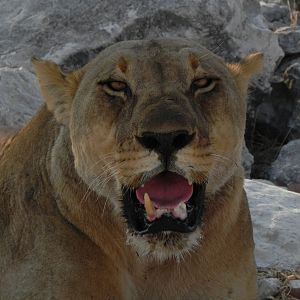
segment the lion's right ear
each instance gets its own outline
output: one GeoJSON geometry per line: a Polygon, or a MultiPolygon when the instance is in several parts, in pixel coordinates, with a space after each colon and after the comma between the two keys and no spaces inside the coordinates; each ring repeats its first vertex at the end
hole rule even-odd
{"type": "Polygon", "coordinates": [[[54,115],[57,121],[62,124],[68,125],[69,121],[69,116],[73,99],[80,82],[83,75],[83,71],[79,70],[71,73],[65,74],[61,71],[60,67],[54,63],[46,60],[41,60],[36,58],[32,58],[32,64],[35,72],[38,79],[41,93],[46,103],[48,108],[54,115]]]}
{"type": "Polygon", "coordinates": [[[247,92],[248,84],[251,77],[255,74],[261,72],[261,71],[263,67],[263,53],[259,52],[255,53],[253,53],[249,55],[245,58],[239,63],[231,64],[227,64],[227,66],[233,75],[236,81],[242,95],[245,96],[247,92]]]}

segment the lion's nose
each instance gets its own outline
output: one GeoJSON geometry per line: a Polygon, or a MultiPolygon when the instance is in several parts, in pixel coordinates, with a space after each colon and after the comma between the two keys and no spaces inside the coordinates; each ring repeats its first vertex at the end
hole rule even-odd
{"type": "Polygon", "coordinates": [[[173,132],[163,133],[149,132],[145,132],[140,136],[136,137],[140,144],[146,148],[146,149],[153,150],[158,153],[164,156],[169,156],[176,151],[184,147],[190,143],[194,139],[195,134],[190,134],[185,130],[178,130],[173,132]]]}

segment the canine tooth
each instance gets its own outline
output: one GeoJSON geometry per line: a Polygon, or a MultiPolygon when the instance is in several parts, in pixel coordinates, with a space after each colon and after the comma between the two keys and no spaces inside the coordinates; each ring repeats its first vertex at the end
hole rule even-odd
{"type": "Polygon", "coordinates": [[[144,197],[144,204],[147,216],[147,217],[150,221],[155,219],[156,215],[155,207],[154,206],[147,192],[146,194],[145,192],[144,197]]]}
{"type": "Polygon", "coordinates": [[[144,184],[142,184],[141,187],[144,187],[144,184]]]}
{"type": "Polygon", "coordinates": [[[181,202],[178,206],[174,208],[173,212],[172,212],[175,217],[180,219],[183,220],[187,218],[187,213],[186,204],[183,202],[181,202]]]}
{"type": "Polygon", "coordinates": [[[190,180],[188,180],[188,184],[191,185],[194,183],[190,180]]]}

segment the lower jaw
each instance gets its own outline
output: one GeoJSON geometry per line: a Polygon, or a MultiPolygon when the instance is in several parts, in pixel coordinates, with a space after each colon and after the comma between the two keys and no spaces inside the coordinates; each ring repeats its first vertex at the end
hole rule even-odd
{"type": "Polygon", "coordinates": [[[135,190],[123,188],[123,211],[130,230],[139,235],[152,234],[157,234],[163,232],[169,232],[167,231],[182,233],[189,233],[195,231],[198,226],[201,222],[204,208],[204,200],[206,184],[194,184],[193,189],[194,191],[192,196],[186,204],[187,206],[187,218],[184,220],[176,219],[169,215],[164,215],[152,222],[148,221],[145,215],[143,205],[136,199],[135,190]]]}
{"type": "Polygon", "coordinates": [[[145,258],[147,262],[153,261],[161,263],[167,260],[174,259],[178,262],[184,260],[186,254],[190,254],[192,251],[196,251],[201,243],[202,238],[201,229],[199,225],[195,231],[187,234],[183,234],[176,232],[165,231],[155,234],[147,234],[142,236],[133,232],[134,231],[128,231],[127,238],[127,245],[130,245],[135,251],[140,258],[145,258]]]}

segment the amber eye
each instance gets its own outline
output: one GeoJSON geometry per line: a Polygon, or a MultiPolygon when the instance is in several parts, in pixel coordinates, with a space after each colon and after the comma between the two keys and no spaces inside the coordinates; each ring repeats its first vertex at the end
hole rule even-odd
{"type": "Polygon", "coordinates": [[[119,81],[110,81],[105,83],[105,86],[111,90],[117,92],[121,92],[126,90],[128,86],[127,85],[126,83],[119,81]]]}
{"type": "Polygon", "coordinates": [[[202,78],[194,80],[192,86],[194,91],[198,93],[206,93],[214,89],[214,88],[216,84],[216,80],[211,78],[207,78],[205,77],[203,78],[202,78]]]}

